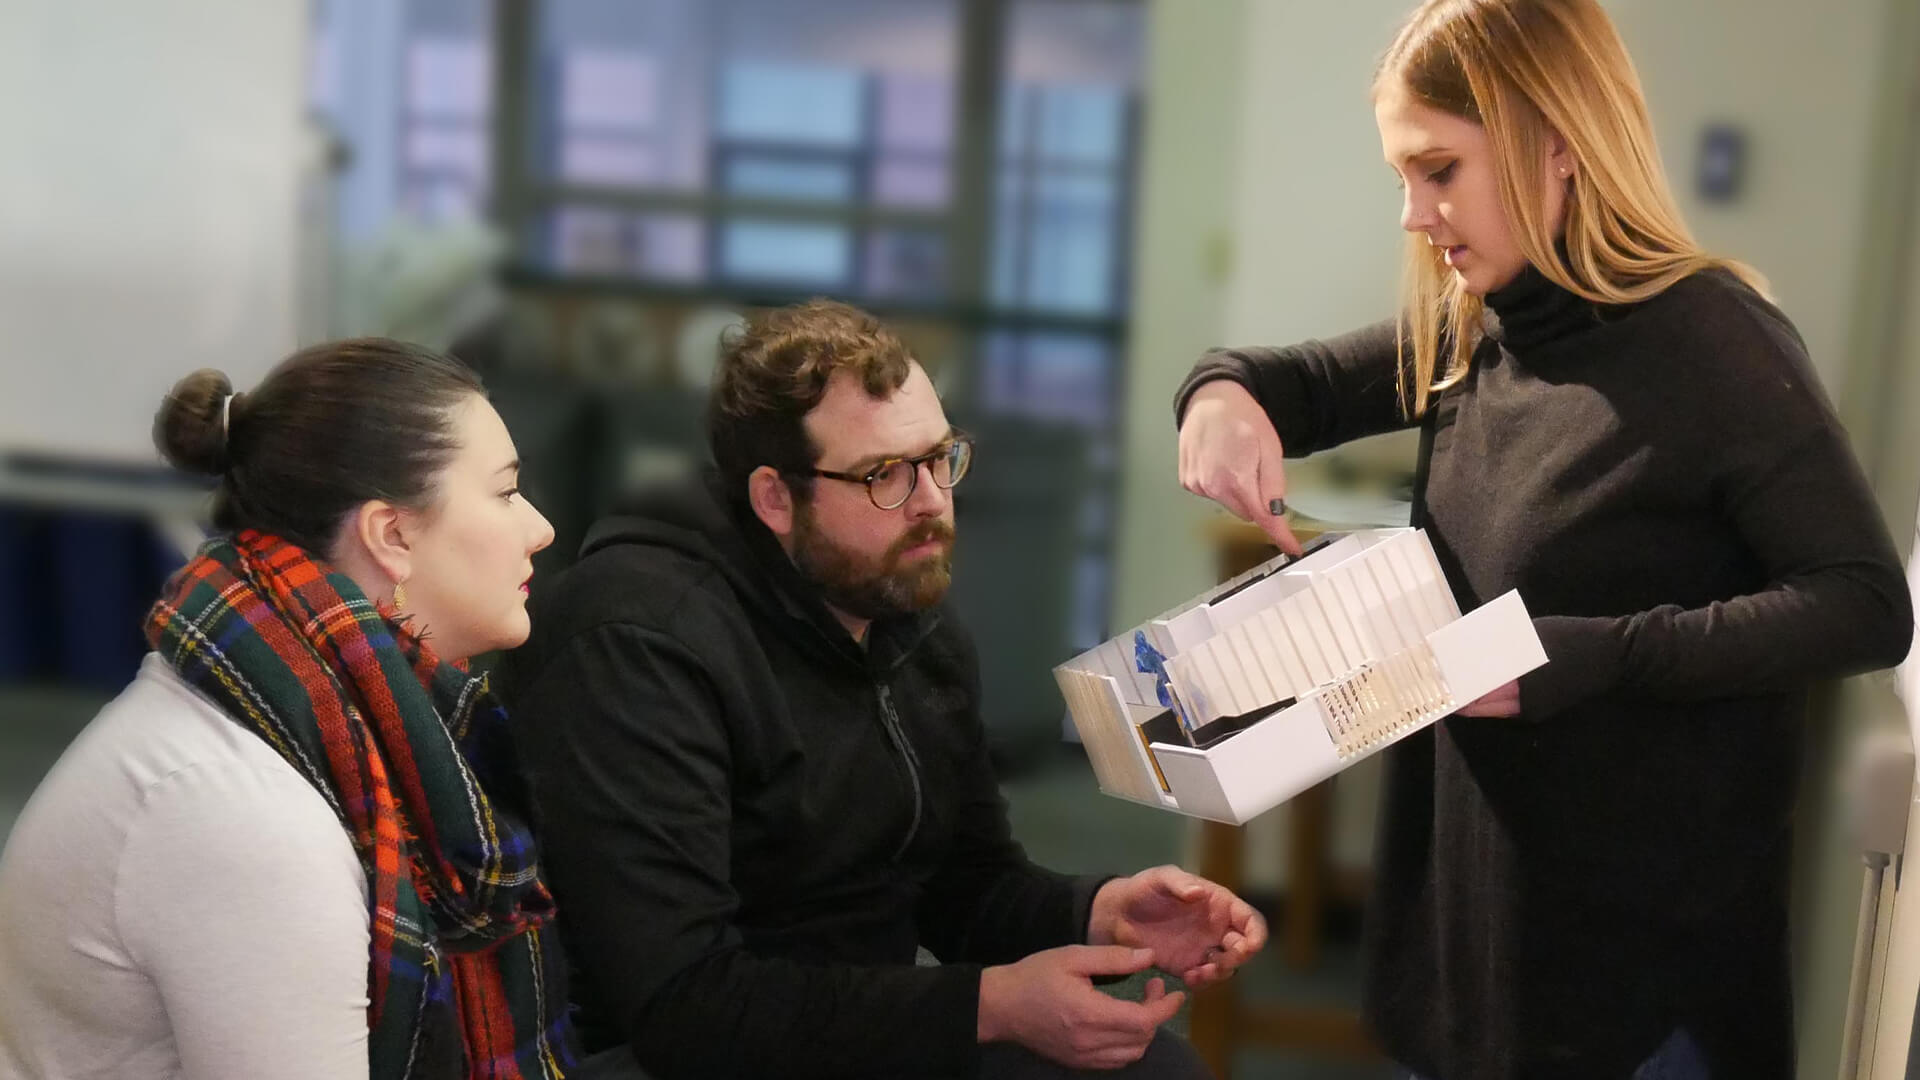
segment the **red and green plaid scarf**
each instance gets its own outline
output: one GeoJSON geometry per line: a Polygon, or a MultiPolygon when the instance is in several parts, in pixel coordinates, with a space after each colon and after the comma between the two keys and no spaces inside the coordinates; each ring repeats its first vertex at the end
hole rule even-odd
{"type": "Polygon", "coordinates": [[[209,544],[169,582],[148,618],[148,640],[182,678],[269,744],[321,793],[346,828],[368,879],[371,913],[369,1048],[372,1080],[463,1077],[509,1080],[559,1077],[575,1058],[558,945],[548,927],[554,911],[525,822],[486,792],[518,790],[502,714],[482,678],[439,660],[424,642],[376,606],[345,576],[277,537],[247,531],[209,544]]]}

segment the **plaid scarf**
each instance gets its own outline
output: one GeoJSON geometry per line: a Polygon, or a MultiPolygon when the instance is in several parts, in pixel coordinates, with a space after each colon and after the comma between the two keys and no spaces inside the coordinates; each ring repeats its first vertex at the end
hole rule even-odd
{"type": "Polygon", "coordinates": [[[486,792],[518,791],[501,712],[484,679],[438,659],[426,643],[369,601],[351,580],[278,537],[245,531],[210,543],[170,580],[148,618],[148,640],[180,676],[272,747],[324,796],[348,832],[367,878],[370,898],[369,1053],[373,1080],[457,1077],[496,1080],[557,1077],[576,1060],[557,945],[547,928],[553,910],[527,826],[486,792]]]}

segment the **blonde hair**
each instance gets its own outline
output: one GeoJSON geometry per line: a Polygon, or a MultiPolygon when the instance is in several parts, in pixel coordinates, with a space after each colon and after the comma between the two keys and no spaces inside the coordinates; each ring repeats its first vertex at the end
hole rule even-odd
{"type": "MultiPolygon", "coordinates": [[[[1766,283],[1757,270],[1702,251],[1683,221],[1663,171],[1638,76],[1613,26],[1596,0],[1425,0],[1404,23],[1377,68],[1372,92],[1402,87],[1414,102],[1482,125],[1493,147],[1500,198],[1517,245],[1529,262],[1556,285],[1595,303],[1620,304],[1645,300],[1703,268],[1723,268],[1764,294],[1766,283]],[[1575,163],[1559,238],[1546,218],[1547,181],[1542,168],[1553,133],[1559,133],[1575,163]]],[[[1410,418],[1424,414],[1432,395],[1463,378],[1480,338],[1482,299],[1465,292],[1434,249],[1419,236],[1408,236],[1398,335],[1401,403],[1410,418]]]]}

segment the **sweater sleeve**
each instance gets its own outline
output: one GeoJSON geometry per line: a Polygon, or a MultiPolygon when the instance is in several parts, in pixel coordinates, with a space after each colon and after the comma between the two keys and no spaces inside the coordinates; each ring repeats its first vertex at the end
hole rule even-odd
{"type": "Polygon", "coordinates": [[[209,764],[176,772],[155,784],[129,833],[116,878],[115,912],[123,943],[160,992],[185,1075],[202,1080],[362,1080],[368,1076],[368,911],[365,878],[344,829],[315,791],[290,769],[283,775],[240,764],[209,764]]]}
{"type": "Polygon", "coordinates": [[[1288,456],[1299,457],[1367,436],[1405,428],[1412,423],[1401,410],[1398,382],[1398,355],[1395,321],[1388,320],[1323,341],[1311,340],[1287,347],[1216,349],[1205,354],[1183,382],[1175,397],[1175,422],[1182,422],[1193,393],[1206,383],[1224,378],[1245,386],[1270,416],[1288,456]]]}
{"type": "Polygon", "coordinates": [[[1896,552],[1871,490],[1797,337],[1775,317],[1716,321],[1712,347],[1699,349],[1697,369],[1673,380],[1675,445],[1712,474],[1714,506],[1740,537],[1761,570],[1765,585],[1753,592],[1691,609],[1670,604],[1618,617],[1547,616],[1534,621],[1550,662],[1521,679],[1521,714],[1537,720],[1598,696],[1684,701],[1767,693],[1897,664],[1913,640],[1913,606],[1896,552]]]}
{"type": "Polygon", "coordinates": [[[642,1067],[659,1076],[971,1075],[977,1061],[978,965],[928,967],[809,963],[758,955],[746,947],[735,919],[742,900],[731,882],[732,762],[723,701],[698,657],[665,633],[629,624],[607,624],[574,636],[516,698],[514,722],[527,748],[547,870],[563,907],[564,930],[580,976],[628,1039],[642,1067]]]}

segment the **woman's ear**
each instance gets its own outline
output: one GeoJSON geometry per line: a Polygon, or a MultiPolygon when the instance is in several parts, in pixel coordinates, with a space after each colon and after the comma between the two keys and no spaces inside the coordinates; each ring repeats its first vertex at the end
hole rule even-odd
{"type": "Polygon", "coordinates": [[[1564,137],[1556,130],[1549,128],[1547,134],[1547,168],[1549,175],[1561,180],[1569,179],[1573,176],[1577,163],[1564,137]]]}
{"type": "Polygon", "coordinates": [[[757,518],[777,537],[784,541],[793,532],[794,506],[793,495],[785,480],[775,468],[763,465],[754,470],[749,476],[747,482],[749,502],[757,518]]]}
{"type": "Polygon", "coordinates": [[[348,539],[362,550],[369,561],[394,583],[406,582],[412,575],[414,553],[409,533],[412,522],[406,510],[382,500],[368,500],[355,510],[350,521],[348,539]]]}

